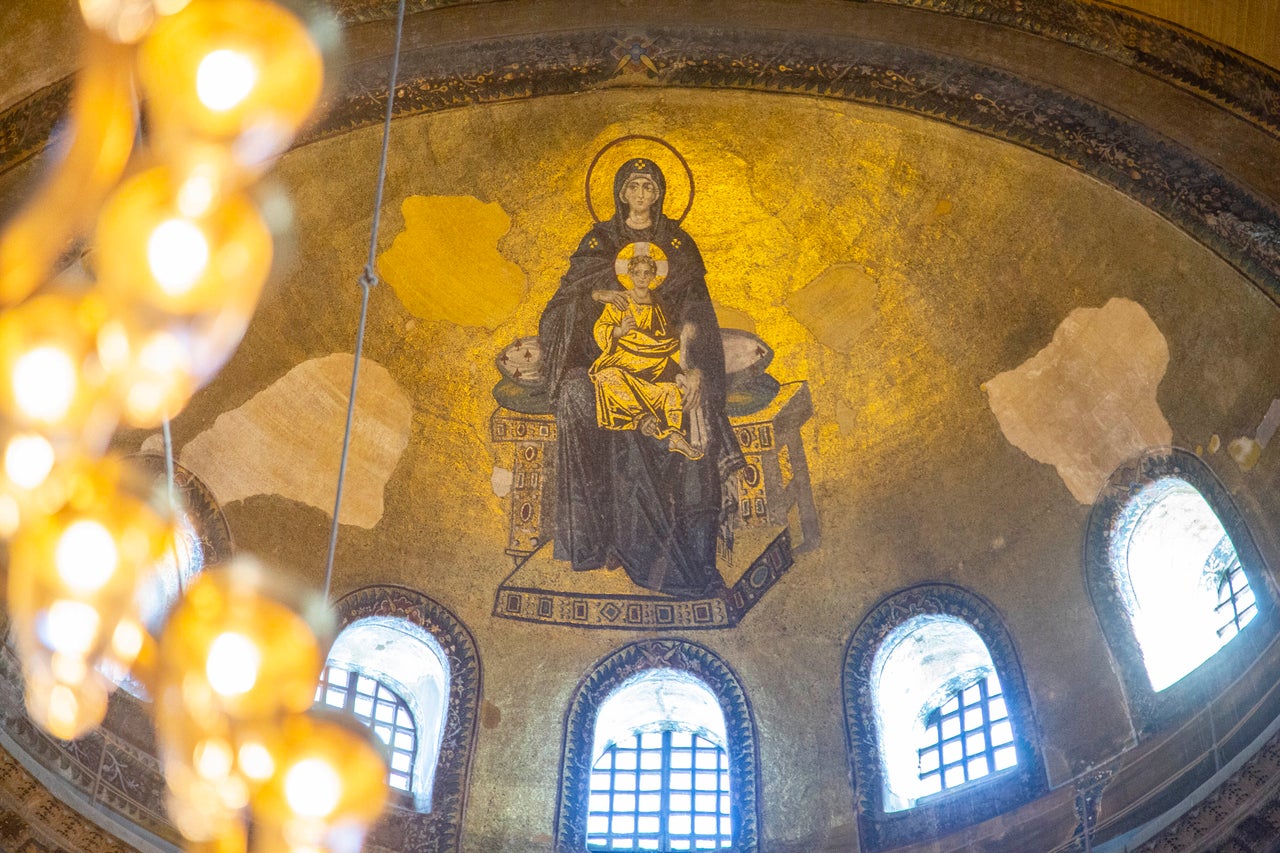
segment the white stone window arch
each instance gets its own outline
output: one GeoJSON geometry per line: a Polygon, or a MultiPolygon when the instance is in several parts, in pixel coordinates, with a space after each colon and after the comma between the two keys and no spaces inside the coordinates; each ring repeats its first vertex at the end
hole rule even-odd
{"type": "Polygon", "coordinates": [[[635,674],[612,691],[601,704],[594,725],[586,836],[586,849],[685,850],[730,848],[733,844],[735,823],[724,710],[709,686],[693,674],[677,669],[657,668],[635,674]]]}
{"type": "Polygon", "coordinates": [[[1108,555],[1122,604],[1132,627],[1153,691],[1163,691],[1199,667],[1238,634],[1257,615],[1257,604],[1233,542],[1213,508],[1197,488],[1178,476],[1166,476],[1142,486],[1129,498],[1118,516],[1108,555]]]}
{"type": "Polygon", "coordinates": [[[326,664],[359,673],[386,685],[404,702],[412,716],[416,737],[409,786],[417,811],[430,811],[433,785],[448,709],[450,676],[448,659],[438,641],[422,627],[400,618],[374,616],[356,620],[345,627],[334,642],[326,664]]]}
{"type": "Polygon", "coordinates": [[[956,732],[943,732],[953,745],[969,750],[968,761],[984,769],[946,787],[959,787],[1013,768],[1017,762],[1013,724],[1005,707],[999,677],[986,644],[971,625],[958,617],[932,614],[913,617],[900,624],[885,637],[873,659],[870,685],[879,743],[884,812],[897,812],[913,808],[921,799],[940,790],[939,777],[927,763],[931,742],[931,717],[940,714],[956,722],[956,732]],[[956,703],[959,714],[952,714],[952,704],[956,703]]]}

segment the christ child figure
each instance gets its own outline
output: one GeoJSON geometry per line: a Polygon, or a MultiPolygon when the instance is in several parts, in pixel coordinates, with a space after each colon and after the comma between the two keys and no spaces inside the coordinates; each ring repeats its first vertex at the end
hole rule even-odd
{"type": "Polygon", "coordinates": [[[679,362],[680,340],[654,296],[654,284],[660,284],[658,263],[647,253],[641,253],[642,244],[635,244],[637,251],[626,263],[626,276],[619,275],[620,282],[628,288],[625,308],[607,302],[592,331],[601,353],[589,370],[596,393],[597,423],[603,428],[613,430],[638,430],[643,434],[667,443],[669,450],[693,459],[701,458],[704,451],[689,442],[684,408],[686,387],[679,362]]]}

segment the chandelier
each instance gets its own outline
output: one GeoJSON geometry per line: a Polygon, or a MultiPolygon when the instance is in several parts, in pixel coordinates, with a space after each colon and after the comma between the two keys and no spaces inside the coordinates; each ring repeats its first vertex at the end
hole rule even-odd
{"type": "MultiPolygon", "coordinates": [[[[381,743],[354,719],[311,707],[334,625],[326,603],[333,548],[323,593],[291,587],[246,555],[196,576],[158,627],[143,619],[140,592],[175,541],[180,508],[174,503],[169,420],[222,368],[242,338],[270,270],[280,224],[264,213],[254,187],[292,141],[321,96],[334,25],[272,0],[79,0],[87,30],[58,163],[0,236],[0,535],[8,539],[7,603],[30,718],[55,738],[74,740],[101,724],[117,680],[129,674],[150,692],[170,818],[193,850],[308,853],[356,851],[386,803],[386,768],[381,743]],[[121,423],[138,428],[163,427],[170,488],[156,490],[107,448],[121,423]]],[[[361,283],[367,300],[373,277],[372,252],[361,283]]]]}

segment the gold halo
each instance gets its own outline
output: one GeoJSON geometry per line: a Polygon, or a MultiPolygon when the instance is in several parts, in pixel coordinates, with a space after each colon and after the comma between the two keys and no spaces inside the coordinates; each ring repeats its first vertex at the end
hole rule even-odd
{"type": "Polygon", "coordinates": [[[619,281],[625,289],[632,290],[635,285],[627,271],[630,260],[636,256],[648,256],[656,262],[657,272],[648,289],[652,290],[660,286],[667,276],[669,268],[666,256],[657,245],[646,242],[634,242],[622,247],[615,259],[615,272],[619,281]]]}
{"type": "Polygon", "coordinates": [[[595,222],[603,221],[596,210],[614,210],[613,184],[616,171],[628,160],[640,157],[652,160],[662,171],[667,184],[663,208],[669,208],[671,199],[687,195],[687,200],[679,217],[671,217],[678,224],[684,221],[692,206],[694,195],[694,178],[685,158],[670,144],[658,137],[635,134],[620,137],[608,143],[596,154],[587,170],[585,186],[587,208],[595,222]],[[604,178],[596,178],[598,172],[604,178]]]}

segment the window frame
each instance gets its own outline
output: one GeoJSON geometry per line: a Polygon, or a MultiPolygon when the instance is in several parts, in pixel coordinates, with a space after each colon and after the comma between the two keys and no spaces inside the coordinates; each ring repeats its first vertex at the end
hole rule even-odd
{"type": "Polygon", "coordinates": [[[561,759],[561,779],[555,819],[556,850],[560,853],[595,853],[587,844],[587,821],[596,719],[607,698],[632,677],[649,670],[672,669],[684,672],[700,680],[717,700],[724,716],[732,802],[737,821],[734,830],[734,845],[715,849],[735,853],[759,853],[758,756],[751,708],[737,676],[717,655],[699,644],[673,639],[647,639],[624,646],[598,661],[577,685],[567,709],[561,759]]]}
{"type": "Polygon", "coordinates": [[[381,739],[377,732],[379,725],[390,728],[390,741],[384,742],[389,756],[407,755],[409,766],[405,771],[396,768],[388,761],[388,785],[393,795],[405,795],[411,798],[417,794],[414,770],[419,752],[419,727],[412,710],[398,688],[394,686],[379,672],[368,672],[329,660],[322,669],[317,691],[316,707],[344,712],[357,720],[381,739]],[[386,701],[393,707],[392,719],[389,723],[377,719],[377,708],[386,701]],[[356,707],[362,698],[371,700],[371,713],[367,719],[356,707]],[[359,683],[362,678],[374,683],[374,693],[369,695],[360,692],[359,683]],[[406,750],[397,743],[398,737],[402,732],[411,736],[412,746],[406,750]],[[330,690],[341,694],[342,705],[334,705],[330,700],[330,690]],[[391,776],[404,777],[406,788],[400,788],[390,781],[391,776]],[[332,678],[335,670],[345,676],[346,684],[340,684],[332,678]],[[400,717],[403,711],[409,726],[404,726],[400,717]]]}
{"type": "Polygon", "coordinates": [[[1038,742],[1038,729],[1020,661],[1011,637],[994,607],[976,594],[948,583],[926,583],[893,593],[874,605],[851,635],[845,654],[841,683],[847,751],[855,788],[854,801],[861,847],[866,851],[878,851],[926,840],[989,820],[1048,792],[1047,776],[1038,742]],[[889,812],[885,808],[885,776],[873,689],[875,659],[884,641],[903,624],[921,616],[940,616],[961,620],[976,633],[986,647],[1002,688],[1018,764],[964,785],[927,795],[909,809],[889,812]]]}
{"type": "Polygon", "coordinates": [[[1125,462],[1111,474],[1091,508],[1083,544],[1084,579],[1097,619],[1118,672],[1134,731],[1141,740],[1201,710],[1229,684],[1246,671],[1276,633],[1278,621],[1271,575],[1243,517],[1223,484],[1205,461],[1181,448],[1158,448],[1125,462]],[[1160,691],[1154,690],[1125,603],[1124,585],[1128,583],[1128,567],[1112,564],[1112,544],[1116,537],[1129,536],[1143,514],[1127,512],[1135,494],[1168,478],[1178,478],[1197,490],[1217,517],[1230,538],[1258,609],[1252,620],[1230,640],[1181,679],[1160,691]]]}
{"type": "MultiPolygon", "coordinates": [[[[686,834],[673,831],[672,818],[688,816],[692,836],[699,817],[712,816],[715,821],[717,842],[723,833],[724,822],[729,822],[729,839],[732,843],[732,818],[721,813],[723,798],[733,799],[727,750],[693,727],[675,726],[653,730],[641,728],[633,731],[627,741],[610,743],[592,766],[592,777],[607,774],[611,783],[608,790],[590,789],[591,796],[607,796],[611,803],[620,796],[631,796],[635,802],[629,813],[613,810],[603,813],[607,820],[615,816],[630,816],[634,822],[630,840],[640,844],[638,836],[651,834],[640,829],[641,817],[658,818],[658,844],[665,839],[669,845],[673,834],[684,840],[686,834]],[[621,773],[656,774],[660,780],[657,790],[647,792],[638,784],[635,791],[617,791],[616,778],[621,773]],[[698,790],[694,774],[708,772],[707,768],[699,766],[699,757],[709,754],[715,758],[716,791],[698,790]],[[641,810],[641,799],[647,795],[660,800],[657,815],[641,810]],[[712,796],[715,801],[715,812],[700,812],[697,806],[699,796],[712,796]],[[617,767],[620,753],[635,753],[635,770],[617,767]],[[686,772],[690,775],[690,788],[673,788],[672,776],[686,772]],[[688,752],[688,769],[676,767],[676,752],[688,752]],[[689,809],[676,810],[671,801],[678,797],[688,797],[689,809]],[[645,754],[658,756],[657,767],[644,768],[645,754]],[[645,737],[657,736],[661,743],[656,747],[644,746],[645,737]],[[688,736],[689,746],[675,745],[674,735],[688,736]],[[601,769],[600,763],[607,755],[609,766],[601,769]]],[[[594,851],[650,849],[637,846],[613,847],[614,837],[606,838],[607,847],[592,846],[592,840],[602,834],[590,832],[590,818],[601,813],[588,807],[587,849],[594,851]]],[[[731,847],[698,848],[690,837],[688,850],[706,849],[723,850],[731,847]]],[[[658,851],[672,849],[659,846],[658,851]]],[[[603,835],[613,836],[610,829],[603,835]]]]}
{"type": "Polygon", "coordinates": [[[462,829],[470,769],[478,730],[482,675],[477,646],[471,633],[451,611],[422,593],[402,586],[382,585],[362,588],[349,593],[335,603],[339,632],[350,624],[371,617],[401,619],[424,630],[436,639],[448,662],[447,719],[438,753],[429,812],[419,811],[393,798],[389,809],[370,832],[366,846],[392,850],[425,849],[436,851],[462,851],[462,829]]]}

